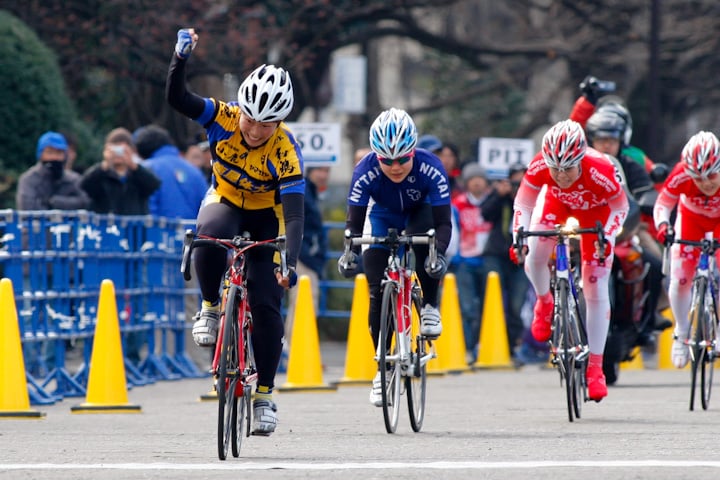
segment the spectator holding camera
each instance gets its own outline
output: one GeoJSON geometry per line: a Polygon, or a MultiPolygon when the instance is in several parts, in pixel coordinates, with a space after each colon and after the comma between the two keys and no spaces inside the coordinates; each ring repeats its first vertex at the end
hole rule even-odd
{"type": "Polygon", "coordinates": [[[102,161],[88,169],[82,177],[81,186],[91,199],[90,209],[98,213],[112,213],[120,215],[141,215],[148,214],[148,199],[160,186],[160,180],[149,170],[141,165],[134,146],[131,133],[126,128],[116,128],[106,136],[102,155],[102,161]]]}
{"type": "Polygon", "coordinates": [[[507,178],[494,180],[491,185],[491,191],[480,205],[483,218],[492,225],[483,253],[484,267],[485,272],[494,271],[498,273],[502,289],[508,341],[511,355],[515,358],[515,347],[521,343],[524,328],[521,312],[530,285],[523,269],[511,261],[507,253],[512,244],[512,223],[513,203],[522,179],[527,167],[522,163],[517,163],[510,166],[507,178]]]}

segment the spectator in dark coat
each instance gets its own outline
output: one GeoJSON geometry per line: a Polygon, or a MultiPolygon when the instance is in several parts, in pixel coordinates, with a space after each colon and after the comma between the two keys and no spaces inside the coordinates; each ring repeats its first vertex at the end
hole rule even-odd
{"type": "Polygon", "coordinates": [[[116,128],[106,136],[102,161],[88,169],[83,176],[81,186],[87,193],[91,199],[91,210],[100,213],[114,213],[120,215],[144,215],[149,213],[148,206],[148,199],[160,186],[160,180],[149,170],[139,163],[139,158],[136,153],[131,134],[126,128],[116,128]]]}

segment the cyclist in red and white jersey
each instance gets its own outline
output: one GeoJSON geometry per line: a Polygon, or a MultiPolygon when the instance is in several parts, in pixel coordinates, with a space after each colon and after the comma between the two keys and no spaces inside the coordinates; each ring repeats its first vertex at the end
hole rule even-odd
{"type": "MultiPolygon", "coordinates": [[[[603,354],[609,325],[610,309],[608,283],[612,262],[612,246],[628,212],[628,201],[613,165],[604,155],[588,147],[582,126],[570,119],[554,124],[544,135],[540,152],[533,158],[523,179],[514,202],[513,233],[522,227],[526,230],[545,230],[566,222],[569,217],[576,217],[581,228],[593,228],[598,220],[603,224],[607,242],[605,247],[606,260],[600,263],[597,253],[597,239],[587,234],[580,239],[584,299],[586,303],[586,320],[590,353],[587,371],[588,393],[591,399],[599,401],[608,394],[602,367],[603,354]]],[[[555,244],[552,238],[529,237],[525,270],[535,290],[537,297],[531,331],[537,341],[548,341],[551,335],[551,320],[554,304],[550,286],[549,260],[555,244]]],[[[517,263],[517,252],[511,247],[510,258],[517,263]]]]}
{"type": "MultiPolygon", "coordinates": [[[[700,241],[706,232],[713,232],[714,239],[720,237],[720,140],[711,132],[701,131],[690,138],[684,147],[681,156],[681,161],[677,163],[666,180],[654,207],[654,221],[658,231],[657,238],[663,244],[667,239],[671,214],[676,205],[678,206],[674,229],[676,237],[686,240],[700,241]]],[[[673,344],[671,354],[672,363],[678,368],[683,368],[688,362],[688,349],[684,342],[687,338],[689,323],[688,316],[691,306],[691,296],[692,280],[699,260],[700,248],[676,244],[671,247],[671,269],[668,296],[673,315],[676,321],[673,344]]]]}

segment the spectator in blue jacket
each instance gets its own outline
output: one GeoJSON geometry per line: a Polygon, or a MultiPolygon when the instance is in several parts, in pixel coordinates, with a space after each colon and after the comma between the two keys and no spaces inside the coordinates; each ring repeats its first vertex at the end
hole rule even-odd
{"type": "Polygon", "coordinates": [[[167,130],[157,125],[148,125],[135,131],[133,136],[138,153],[146,161],[145,166],[153,172],[161,181],[160,187],[149,199],[149,210],[151,215],[172,218],[195,219],[208,187],[207,181],[199,169],[185,160],[176,146],[167,130]]]}

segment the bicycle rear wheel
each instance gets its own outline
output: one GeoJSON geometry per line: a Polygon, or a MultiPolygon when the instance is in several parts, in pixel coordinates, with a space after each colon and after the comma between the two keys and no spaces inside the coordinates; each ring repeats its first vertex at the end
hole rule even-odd
{"type": "MultiPolygon", "coordinates": [[[[425,412],[426,386],[426,365],[420,360],[429,352],[429,345],[427,340],[422,336],[418,334],[411,343],[411,351],[413,367],[412,375],[405,376],[405,382],[410,420],[411,426],[414,432],[419,432],[422,428],[425,412]]],[[[412,299],[413,318],[420,319],[421,303],[419,295],[413,292],[412,299]]]]}
{"type": "Polygon", "coordinates": [[[565,385],[568,416],[570,422],[574,421],[575,411],[575,373],[574,350],[575,346],[571,335],[569,302],[568,297],[570,293],[567,281],[559,279],[556,294],[556,313],[558,323],[555,328],[560,331],[559,340],[557,346],[559,356],[559,365],[561,368],[561,374],[565,385]]]}
{"type": "Polygon", "coordinates": [[[381,380],[383,387],[382,393],[383,415],[387,433],[395,433],[398,424],[401,382],[400,364],[398,358],[399,340],[397,336],[397,291],[393,282],[388,282],[384,285],[382,300],[380,329],[378,342],[380,354],[378,360],[381,380]]]}
{"type": "Polygon", "coordinates": [[[220,460],[226,459],[230,445],[235,439],[233,434],[237,420],[237,389],[239,380],[238,369],[238,352],[237,347],[238,343],[237,304],[237,289],[236,285],[231,285],[227,293],[225,309],[221,321],[223,328],[223,335],[217,375],[218,413],[218,455],[220,460]]]}
{"type": "MultiPolygon", "coordinates": [[[[703,341],[706,308],[705,304],[707,284],[705,278],[697,278],[694,286],[693,295],[691,302],[692,307],[690,318],[691,331],[689,336],[690,342],[691,376],[691,389],[689,409],[694,410],[696,388],[698,383],[698,373],[702,370],[702,366],[705,361],[706,348],[702,345],[703,341]]],[[[702,383],[701,377],[700,383],[702,383]]]]}

